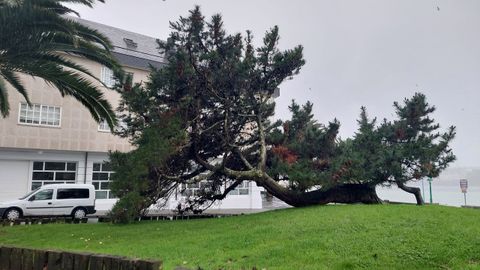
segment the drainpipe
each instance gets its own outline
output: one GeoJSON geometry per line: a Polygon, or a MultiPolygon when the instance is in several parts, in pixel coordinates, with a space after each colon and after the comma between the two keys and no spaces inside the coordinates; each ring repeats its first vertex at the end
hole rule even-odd
{"type": "Polygon", "coordinates": [[[87,182],[87,168],[88,156],[88,152],[85,152],[84,171],[84,184],[88,183],[87,182]]]}

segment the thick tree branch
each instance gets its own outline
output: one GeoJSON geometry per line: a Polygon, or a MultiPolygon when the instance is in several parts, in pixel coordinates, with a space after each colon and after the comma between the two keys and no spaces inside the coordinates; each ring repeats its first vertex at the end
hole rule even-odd
{"type": "Polygon", "coordinates": [[[414,194],[415,197],[417,202],[417,205],[423,205],[424,203],[423,197],[422,197],[420,188],[414,187],[409,187],[405,185],[402,181],[397,180],[395,182],[399,188],[409,193],[414,194]]]}
{"type": "Polygon", "coordinates": [[[249,170],[253,170],[254,168],[251,163],[247,160],[241,151],[238,147],[234,147],[234,151],[239,157],[241,159],[243,163],[249,170]]]}

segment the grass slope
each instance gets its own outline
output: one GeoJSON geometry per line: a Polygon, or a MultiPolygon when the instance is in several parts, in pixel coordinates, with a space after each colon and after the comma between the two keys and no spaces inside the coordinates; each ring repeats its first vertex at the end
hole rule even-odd
{"type": "Polygon", "coordinates": [[[330,206],[290,209],[245,216],[205,220],[145,222],[129,225],[93,224],[53,224],[30,226],[0,227],[0,243],[19,246],[95,252],[164,260],[166,269],[172,269],[178,265],[208,269],[251,269],[254,265],[259,269],[441,269],[480,269],[480,211],[472,209],[462,209],[438,206],[384,205],[371,206],[361,205],[330,206]]]}

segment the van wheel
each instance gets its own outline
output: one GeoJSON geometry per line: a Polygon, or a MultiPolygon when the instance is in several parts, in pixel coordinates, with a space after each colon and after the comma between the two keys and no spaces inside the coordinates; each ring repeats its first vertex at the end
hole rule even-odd
{"type": "Polygon", "coordinates": [[[21,210],[20,210],[16,208],[11,208],[6,211],[4,216],[7,220],[12,221],[14,221],[21,218],[22,216],[21,210]]]}
{"type": "Polygon", "coordinates": [[[76,208],[72,213],[72,217],[75,219],[82,219],[86,217],[86,210],[83,208],[76,208]]]}

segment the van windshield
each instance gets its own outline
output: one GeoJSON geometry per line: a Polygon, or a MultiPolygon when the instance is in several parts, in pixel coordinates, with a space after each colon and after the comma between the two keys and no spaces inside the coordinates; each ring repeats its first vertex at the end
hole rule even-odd
{"type": "Polygon", "coordinates": [[[37,188],[35,189],[23,196],[24,197],[19,198],[19,200],[23,200],[25,199],[40,189],[41,188],[37,188]]]}

